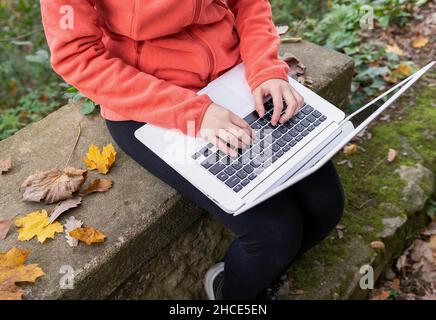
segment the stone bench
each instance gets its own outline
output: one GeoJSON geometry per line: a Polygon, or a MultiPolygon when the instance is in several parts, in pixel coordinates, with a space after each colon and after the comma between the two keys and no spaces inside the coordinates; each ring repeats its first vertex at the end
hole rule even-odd
{"type": "MultiPolygon", "coordinates": [[[[33,285],[24,285],[26,299],[161,299],[203,299],[202,278],[208,267],[223,257],[232,236],[221,224],[191,203],[181,197],[177,192],[154,177],[117,148],[118,158],[109,175],[115,186],[107,193],[88,196],[79,208],[71,210],[60,221],[72,215],[86,224],[102,230],[107,236],[105,243],[93,246],[80,245],[76,248],[69,248],[62,234],[42,245],[33,240],[29,242],[18,242],[16,228],[12,228],[6,240],[0,242],[0,252],[4,252],[15,246],[32,250],[28,263],[39,263],[46,274],[33,285]],[[74,289],[62,289],[59,284],[61,277],[60,268],[65,265],[74,268],[74,289]]],[[[294,264],[289,272],[289,277],[280,293],[282,299],[307,298],[348,298],[356,294],[358,270],[362,263],[376,263],[378,256],[367,244],[382,229],[382,220],[393,215],[402,217],[402,225],[410,225],[409,220],[422,225],[423,218],[408,220],[402,213],[407,203],[401,197],[403,187],[420,191],[421,197],[409,213],[422,212],[423,204],[432,192],[433,177],[431,171],[416,167],[423,176],[410,186],[402,183],[399,175],[393,171],[399,162],[391,165],[387,182],[382,181],[383,174],[374,169],[374,181],[365,186],[355,184],[364,170],[353,171],[343,166],[338,167],[346,189],[348,202],[344,222],[347,228],[344,239],[329,238],[294,264]],[[374,198],[383,197],[359,209],[355,209],[370,197],[374,198]],[[386,182],[391,189],[388,193],[383,187],[386,182]]],[[[48,206],[22,202],[18,187],[27,176],[38,170],[47,170],[65,163],[77,137],[77,125],[81,123],[82,133],[70,164],[76,167],[84,167],[82,159],[91,143],[102,146],[113,141],[99,115],[82,116],[75,105],[61,108],[44,119],[28,126],[10,138],[0,142],[0,158],[12,157],[15,166],[10,172],[0,177],[0,217],[13,218],[48,206]]],[[[353,69],[353,62],[346,56],[306,42],[282,45],[282,53],[289,52],[298,56],[307,67],[307,75],[313,79],[314,90],[336,105],[344,105],[347,101],[353,69]]],[[[412,167],[418,163],[425,165],[436,156],[426,148],[415,150],[416,159],[404,156],[407,165],[412,167]]],[[[374,158],[365,158],[365,153],[353,156],[356,161],[369,161],[384,153],[384,146],[374,145],[374,158]]],[[[414,137],[414,141],[404,142],[416,147],[421,138],[414,137]]],[[[404,246],[396,243],[394,252],[398,253],[404,246]]],[[[407,176],[407,169],[402,168],[403,176],[407,176]]]]}

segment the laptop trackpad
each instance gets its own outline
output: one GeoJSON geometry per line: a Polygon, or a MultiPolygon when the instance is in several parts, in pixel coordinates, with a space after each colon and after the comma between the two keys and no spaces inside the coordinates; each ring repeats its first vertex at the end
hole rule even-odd
{"type": "Polygon", "coordinates": [[[211,88],[205,92],[215,103],[220,105],[228,109],[239,116],[243,117],[254,110],[254,106],[253,102],[251,98],[245,97],[234,90],[225,85],[220,85],[211,88]]]}

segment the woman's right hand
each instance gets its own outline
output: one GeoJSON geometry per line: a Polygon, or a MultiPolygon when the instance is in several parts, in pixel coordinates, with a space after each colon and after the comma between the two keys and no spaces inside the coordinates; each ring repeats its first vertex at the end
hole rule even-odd
{"type": "Polygon", "coordinates": [[[249,124],[232,112],[221,106],[213,103],[208,108],[203,118],[203,119],[200,131],[200,136],[206,139],[217,147],[221,151],[233,157],[237,156],[235,149],[244,149],[250,146],[253,138],[253,131],[249,124]]]}

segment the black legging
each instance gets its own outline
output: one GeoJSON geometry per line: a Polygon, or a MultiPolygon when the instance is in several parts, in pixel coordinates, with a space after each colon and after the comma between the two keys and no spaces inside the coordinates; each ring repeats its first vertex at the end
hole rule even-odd
{"type": "Polygon", "coordinates": [[[183,195],[216,217],[235,234],[236,238],[231,245],[225,257],[225,270],[223,294],[225,299],[254,299],[272,283],[284,273],[294,259],[321,241],[337,224],[342,216],[344,204],[344,196],[342,187],[333,164],[329,162],[316,172],[298,183],[242,214],[237,216],[233,216],[225,212],[134,137],[134,132],[144,124],[132,121],[120,122],[107,121],[108,128],[118,146],[142,166],[154,175],[177,190],[183,195]]]}

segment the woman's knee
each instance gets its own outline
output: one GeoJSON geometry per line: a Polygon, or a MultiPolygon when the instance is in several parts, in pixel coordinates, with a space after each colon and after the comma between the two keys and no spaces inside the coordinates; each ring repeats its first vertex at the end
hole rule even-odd
{"type": "Polygon", "coordinates": [[[278,267],[288,264],[297,254],[301,246],[303,235],[303,226],[299,213],[291,213],[287,212],[279,217],[271,214],[269,221],[258,221],[255,228],[249,228],[239,239],[240,243],[247,254],[265,259],[267,263],[277,264],[278,267]]]}

